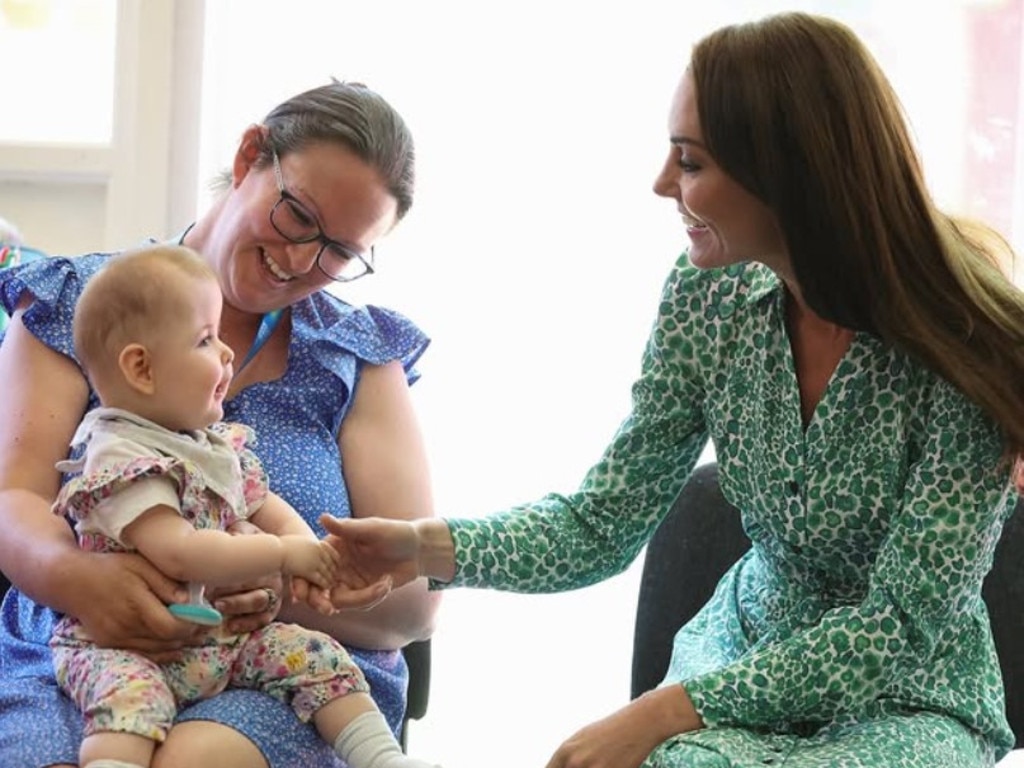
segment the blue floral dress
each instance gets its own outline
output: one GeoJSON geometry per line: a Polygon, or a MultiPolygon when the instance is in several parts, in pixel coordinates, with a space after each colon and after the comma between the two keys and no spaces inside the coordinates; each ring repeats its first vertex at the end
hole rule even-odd
{"type": "Polygon", "coordinates": [[[785,320],[785,292],[775,275],[759,264],[698,271],[683,255],[667,282],[633,393],[633,411],[574,495],[556,495],[486,518],[449,521],[456,547],[457,575],[451,584],[545,593],[582,587],[619,573],[633,561],[677,496],[710,436],[715,446],[723,494],[739,511],[753,547],[723,578],[709,604],[678,632],[664,685],[683,684],[707,728],[671,738],[653,752],[644,766],[722,768],[730,766],[976,768],[990,765],[1011,748],[1014,739],[1005,718],[1002,682],[981,588],[1005,519],[1017,500],[995,425],[951,385],[870,334],[857,334],[805,428],[785,320]]]}
{"type": "MultiPolygon", "coordinates": [[[[372,306],[357,308],[321,291],[292,306],[292,334],[287,371],[280,380],[252,384],[225,403],[224,420],[250,425],[261,438],[253,448],[270,476],[273,490],[291,503],[320,534],[319,517],[325,510],[344,517],[351,513],[343,473],[344,461],[335,438],[351,403],[362,365],[401,361],[411,384],[417,377],[414,366],[429,340],[411,321],[396,312],[372,306]]],[[[0,765],[36,768],[56,763],[76,764],[83,722],[76,708],[57,688],[48,641],[59,615],[11,589],[0,612],[0,765]]],[[[211,720],[228,724],[254,741],[274,768],[342,765],[309,724],[300,723],[290,708],[264,694],[248,690],[231,690],[182,710],[178,720],[211,720]]],[[[23,315],[26,327],[49,347],[74,359],[71,325],[74,306],[85,283],[110,255],[95,254],[67,259],[56,257],[0,272],[0,298],[10,313],[26,290],[37,299],[23,315]]],[[[366,676],[374,698],[396,733],[403,717],[408,673],[401,653],[348,649],[366,676]]],[[[91,393],[88,410],[99,405],[95,393],[91,393]]]]}

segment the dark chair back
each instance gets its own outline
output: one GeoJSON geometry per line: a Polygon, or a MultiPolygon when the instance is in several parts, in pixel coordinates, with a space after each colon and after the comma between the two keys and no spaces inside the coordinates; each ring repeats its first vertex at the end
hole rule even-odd
{"type": "Polygon", "coordinates": [[[727,570],[749,548],[750,543],[741,526],[739,513],[722,496],[717,479],[717,464],[705,464],[696,468],[671,509],[647,545],[639,592],[634,636],[631,693],[634,698],[658,685],[667,670],[675,634],[710,598],[718,582],[727,570]]]}
{"type": "Polygon", "coordinates": [[[411,643],[402,649],[409,669],[409,681],[407,693],[407,707],[400,734],[400,741],[403,751],[407,751],[409,721],[422,719],[426,714],[429,698],[431,663],[431,639],[411,643]]]}
{"type": "MultiPolygon", "coordinates": [[[[718,486],[716,464],[707,464],[696,468],[671,510],[648,543],[639,592],[633,648],[631,693],[634,698],[660,683],[668,667],[674,634],[707,602],[721,576],[750,546],[741,527],[739,512],[724,499],[718,486]]],[[[1023,500],[1007,523],[995,554],[994,567],[984,583],[983,595],[989,610],[1006,692],[1008,720],[1017,737],[1017,748],[1024,746],[1024,510],[1023,500]]]]}

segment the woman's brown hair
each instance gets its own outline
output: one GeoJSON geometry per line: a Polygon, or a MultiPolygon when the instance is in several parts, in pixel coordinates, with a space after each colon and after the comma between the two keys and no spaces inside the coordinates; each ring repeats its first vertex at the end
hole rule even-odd
{"type": "Polygon", "coordinates": [[[801,13],[787,13],[717,30],[696,44],[690,62],[704,142],[717,164],[775,212],[787,242],[794,272],[807,304],[821,317],[851,329],[867,331],[898,347],[955,385],[990,416],[1002,431],[1007,457],[1024,452],[1024,295],[1001,271],[1000,264],[1012,250],[996,232],[976,222],[958,221],[940,211],[929,195],[898,97],[872,56],[850,29],[834,20],[801,13]]]}

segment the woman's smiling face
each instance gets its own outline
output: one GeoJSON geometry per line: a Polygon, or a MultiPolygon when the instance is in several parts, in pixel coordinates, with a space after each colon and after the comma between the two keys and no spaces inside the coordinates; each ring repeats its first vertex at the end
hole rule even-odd
{"type": "MultiPolygon", "coordinates": [[[[227,304],[243,312],[262,313],[289,305],[333,282],[314,263],[320,245],[319,241],[297,244],[283,237],[270,222],[270,211],[281,197],[273,167],[255,167],[260,145],[258,128],[251,128],[238,151],[233,168],[232,188],[217,219],[215,239],[221,241],[208,250],[219,277],[227,304]]],[[[280,157],[281,177],[287,191],[313,215],[325,235],[354,251],[368,254],[374,244],[396,224],[397,203],[375,169],[340,144],[320,141],[280,157]]]]}
{"type": "Polygon", "coordinates": [[[655,194],[676,200],[691,242],[690,259],[695,266],[709,268],[750,261],[759,261],[778,271],[788,273],[789,263],[784,240],[775,215],[768,207],[720,168],[706,148],[699,118],[694,80],[688,70],[681,79],[674,96],[669,118],[669,138],[671,146],[666,161],[654,184],[655,194]]]}

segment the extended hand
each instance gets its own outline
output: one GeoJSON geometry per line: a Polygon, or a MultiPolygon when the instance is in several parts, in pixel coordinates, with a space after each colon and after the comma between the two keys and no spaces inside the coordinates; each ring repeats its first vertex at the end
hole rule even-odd
{"type": "Polygon", "coordinates": [[[392,586],[399,587],[419,577],[419,538],[413,525],[409,522],[382,518],[341,519],[325,514],[320,520],[329,533],[325,539],[338,553],[341,559],[340,580],[331,593],[331,600],[336,608],[368,608],[383,599],[392,586]]]}
{"type": "Polygon", "coordinates": [[[337,612],[330,599],[330,589],[325,589],[315,585],[300,577],[292,576],[291,581],[291,595],[293,601],[307,604],[321,615],[330,616],[337,612]]]}

